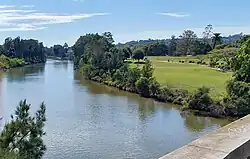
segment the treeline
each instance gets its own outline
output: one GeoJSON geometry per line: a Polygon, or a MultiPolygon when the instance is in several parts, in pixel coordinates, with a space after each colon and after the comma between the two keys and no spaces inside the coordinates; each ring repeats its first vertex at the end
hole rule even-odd
{"type": "Polygon", "coordinates": [[[173,35],[171,39],[163,40],[150,40],[135,42],[129,42],[125,44],[118,44],[117,47],[120,48],[130,48],[131,51],[130,56],[131,58],[133,55],[133,51],[140,49],[144,54],[144,56],[166,56],[164,55],[172,56],[201,55],[207,54],[217,46],[223,44],[228,45],[235,44],[236,41],[240,39],[243,35],[242,33],[237,35],[229,36],[228,38],[222,37],[220,33],[213,32],[213,28],[212,25],[207,25],[204,30],[202,38],[198,38],[194,31],[190,30],[184,30],[184,31],[181,35],[177,37],[173,35]]]}
{"type": "Polygon", "coordinates": [[[4,44],[0,46],[0,54],[2,54],[10,58],[21,58],[25,60],[25,62],[30,63],[28,64],[37,63],[44,63],[46,60],[46,58],[43,43],[33,39],[26,40],[19,37],[13,39],[9,37],[5,39],[4,44]]]}
{"type": "Polygon", "coordinates": [[[73,52],[71,48],[71,46],[70,48],[66,42],[64,45],[62,45],[58,44],[48,48],[49,47],[45,47],[45,52],[48,57],[60,57],[62,59],[73,59],[73,52]]]}
{"type": "Polygon", "coordinates": [[[233,80],[228,83],[227,90],[227,96],[221,101],[214,101],[209,95],[209,88],[202,87],[193,93],[183,89],[175,89],[160,85],[153,76],[153,70],[154,70],[150,61],[146,59],[146,61],[142,68],[129,66],[125,61],[127,57],[126,52],[122,49],[117,48],[113,43],[114,42],[111,33],[107,32],[101,35],[97,34],[88,34],[79,38],[73,46],[75,60],[74,58],[75,66],[77,66],[87,79],[93,80],[131,92],[137,93],[144,97],[150,97],[160,101],[174,103],[182,105],[185,108],[203,111],[212,116],[240,116],[248,114],[250,111],[250,89],[249,85],[250,67],[249,59],[250,47],[250,39],[242,45],[241,51],[239,51],[237,56],[233,57],[230,61],[234,72],[233,80]]]}

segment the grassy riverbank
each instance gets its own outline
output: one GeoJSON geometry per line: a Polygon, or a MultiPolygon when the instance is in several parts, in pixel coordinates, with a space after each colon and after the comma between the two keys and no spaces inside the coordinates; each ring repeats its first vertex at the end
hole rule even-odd
{"type": "MultiPolygon", "coordinates": [[[[225,88],[227,82],[232,76],[232,72],[222,72],[215,69],[210,68],[205,65],[192,64],[188,63],[179,63],[178,61],[185,58],[190,60],[199,59],[196,57],[174,57],[158,56],[156,57],[152,56],[148,57],[152,62],[154,69],[154,73],[153,75],[160,84],[168,86],[172,88],[182,89],[186,89],[191,92],[194,92],[198,88],[204,86],[210,88],[210,95],[214,98],[219,98],[223,96],[226,92],[225,88]],[[172,59],[173,61],[168,62],[167,58],[168,59],[172,59]]],[[[131,64],[135,66],[137,64],[131,64]]]]}
{"type": "MultiPolygon", "coordinates": [[[[143,50],[135,50],[133,58],[138,62],[124,61],[126,51],[121,51],[112,44],[112,37],[107,37],[108,33],[102,35],[96,34],[88,34],[79,38],[73,47],[75,58],[74,63],[81,71],[85,78],[119,88],[119,89],[135,93],[147,98],[153,98],[159,101],[172,103],[181,105],[183,110],[186,109],[198,111],[198,114],[217,117],[234,116],[242,116],[247,115],[250,111],[249,102],[250,104],[250,86],[248,82],[250,81],[249,74],[248,62],[249,57],[245,52],[249,52],[250,41],[242,46],[238,54],[243,56],[230,56],[234,62],[230,63],[229,59],[225,60],[229,62],[223,70],[233,70],[233,74],[229,73],[219,72],[213,68],[209,68],[204,58],[208,59],[207,55],[197,57],[199,61],[195,62],[193,56],[188,56],[185,58],[193,58],[186,60],[179,60],[179,62],[172,61],[164,58],[171,58],[163,56],[161,60],[159,57],[150,57],[143,62],[138,60],[143,59],[143,50]]],[[[209,65],[214,64],[214,62],[216,67],[219,59],[209,61],[209,65]]],[[[183,57],[171,57],[172,59],[183,57]]]]}
{"type": "Polygon", "coordinates": [[[16,67],[24,66],[25,65],[25,61],[23,59],[15,58],[10,58],[4,55],[0,55],[0,70],[4,70],[16,67]]]}

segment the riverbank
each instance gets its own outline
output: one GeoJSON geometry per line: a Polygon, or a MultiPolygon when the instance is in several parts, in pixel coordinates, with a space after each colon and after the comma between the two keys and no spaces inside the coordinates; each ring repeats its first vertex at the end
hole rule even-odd
{"type": "MultiPolygon", "coordinates": [[[[145,97],[141,96],[139,92],[138,92],[134,89],[124,88],[126,87],[121,87],[117,86],[114,82],[106,81],[100,81],[96,79],[86,79],[88,80],[99,83],[118,89],[122,91],[124,91],[137,94],[144,98],[150,98],[156,101],[162,102],[165,103],[169,103],[179,106],[179,110],[187,113],[191,113],[198,116],[210,117],[219,118],[229,118],[236,119],[242,116],[237,116],[228,114],[224,114],[226,110],[223,109],[218,105],[215,106],[217,108],[212,111],[210,107],[210,109],[209,111],[194,109],[187,108],[183,103],[185,99],[189,97],[192,94],[190,94],[186,96],[181,96],[181,93],[180,96],[176,97],[173,94],[168,97],[166,95],[165,97],[161,96],[145,97]]],[[[176,91],[177,94],[178,92],[178,90],[174,90],[176,91]]],[[[166,86],[165,88],[167,89],[166,86]]],[[[181,89],[180,91],[182,91],[181,89]]]]}
{"type": "Polygon", "coordinates": [[[25,59],[15,58],[10,58],[4,55],[1,55],[0,58],[0,70],[5,71],[11,68],[20,67],[22,67],[23,66],[28,64],[23,60],[25,59]]]}
{"type": "Polygon", "coordinates": [[[4,55],[1,55],[0,58],[0,71],[7,71],[12,68],[22,67],[34,64],[40,64],[45,62],[27,62],[23,60],[25,59],[17,58],[10,58],[4,55]]]}

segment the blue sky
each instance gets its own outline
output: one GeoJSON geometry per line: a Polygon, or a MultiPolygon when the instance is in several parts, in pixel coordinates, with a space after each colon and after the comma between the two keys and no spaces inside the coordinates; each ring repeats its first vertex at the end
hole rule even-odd
{"type": "Polygon", "coordinates": [[[250,23],[249,19],[250,15],[249,8],[250,4],[250,0],[211,0],[207,1],[199,0],[0,0],[0,40],[3,41],[7,36],[14,37],[19,36],[22,38],[35,38],[43,41],[45,45],[60,44],[66,42],[72,45],[77,39],[81,35],[88,33],[101,33],[105,31],[110,31],[114,36],[116,42],[124,42],[132,40],[163,38],[167,38],[173,35],[179,36],[185,29],[190,29],[195,31],[199,37],[207,24],[212,24],[215,32],[220,32],[224,35],[239,33],[250,33],[250,23]]]}

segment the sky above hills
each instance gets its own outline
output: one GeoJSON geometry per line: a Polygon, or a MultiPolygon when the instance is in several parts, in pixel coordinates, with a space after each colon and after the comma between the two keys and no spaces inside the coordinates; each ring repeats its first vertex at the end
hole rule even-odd
{"type": "Polygon", "coordinates": [[[214,31],[223,33],[225,36],[241,32],[246,33],[250,33],[250,23],[249,19],[250,15],[249,9],[250,1],[246,0],[234,1],[236,0],[211,0],[209,1],[197,0],[118,0],[0,0],[0,39],[2,44],[4,40],[7,36],[14,37],[19,36],[22,38],[34,38],[43,41],[45,45],[60,44],[67,42],[70,46],[76,41],[79,36],[88,33],[101,33],[109,30],[114,36],[116,42],[124,42],[132,40],[163,38],[168,38],[172,35],[178,36],[186,29],[190,29],[196,32],[199,37],[207,24],[213,24],[214,31]]]}

